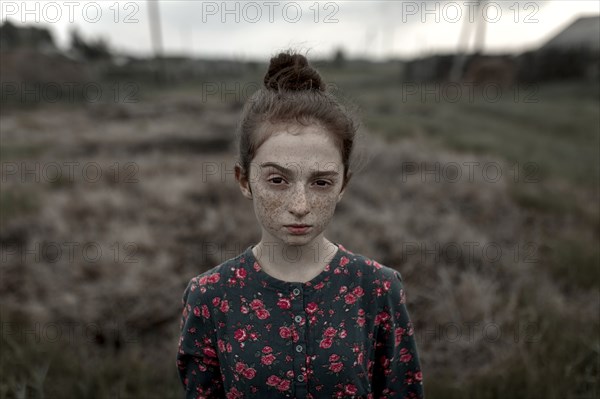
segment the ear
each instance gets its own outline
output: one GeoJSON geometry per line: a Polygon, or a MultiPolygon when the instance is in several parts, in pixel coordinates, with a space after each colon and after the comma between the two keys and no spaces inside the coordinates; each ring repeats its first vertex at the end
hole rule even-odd
{"type": "Polygon", "coordinates": [[[342,198],[345,192],[349,181],[352,175],[352,173],[353,172],[349,171],[348,172],[341,190],[338,196],[337,202],[341,201],[342,198]]]}
{"type": "Polygon", "coordinates": [[[239,185],[241,191],[244,196],[248,199],[253,199],[252,194],[248,178],[249,173],[244,173],[242,166],[237,161],[234,168],[235,174],[235,178],[239,185]]]}

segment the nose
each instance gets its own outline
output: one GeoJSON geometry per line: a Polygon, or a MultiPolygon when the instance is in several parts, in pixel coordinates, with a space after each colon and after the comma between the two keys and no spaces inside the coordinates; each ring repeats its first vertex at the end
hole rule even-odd
{"type": "Polygon", "coordinates": [[[310,212],[309,200],[304,187],[302,184],[299,184],[297,189],[292,193],[291,202],[289,209],[290,212],[298,218],[300,218],[304,216],[310,212]]]}

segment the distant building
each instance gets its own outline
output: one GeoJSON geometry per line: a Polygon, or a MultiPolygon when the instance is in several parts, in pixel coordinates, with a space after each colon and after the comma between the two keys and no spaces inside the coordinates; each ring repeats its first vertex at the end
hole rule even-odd
{"type": "Polygon", "coordinates": [[[443,54],[407,61],[403,79],[412,82],[444,82],[451,81],[451,70],[462,56],[464,62],[458,64],[460,67],[457,75],[459,80],[475,84],[495,83],[504,86],[511,86],[515,81],[538,82],[556,80],[598,80],[600,68],[600,16],[581,17],[551,38],[541,47],[517,56],[512,54],[498,55],[472,54],[443,54]]]}
{"type": "Polygon", "coordinates": [[[527,52],[520,55],[518,60],[519,64],[519,80],[531,82],[558,80],[578,80],[583,79],[597,81],[599,77],[600,63],[600,16],[590,16],[579,18],[549,40],[537,50],[527,52]]]}
{"type": "Polygon", "coordinates": [[[579,49],[600,52],[600,16],[588,16],[586,17],[581,17],[575,21],[544,44],[539,50],[558,50],[579,49]]]}

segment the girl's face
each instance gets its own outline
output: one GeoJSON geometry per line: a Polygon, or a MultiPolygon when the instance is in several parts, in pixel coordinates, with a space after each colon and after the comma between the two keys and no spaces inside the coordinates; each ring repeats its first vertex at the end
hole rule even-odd
{"type": "Polygon", "coordinates": [[[318,245],[323,238],[322,234],[332,218],[337,204],[341,199],[345,190],[343,186],[343,165],[340,152],[327,131],[316,125],[295,125],[291,127],[282,127],[275,131],[258,149],[251,163],[248,179],[239,181],[242,192],[246,198],[252,198],[256,216],[262,227],[262,241],[280,243],[284,245],[306,245],[312,243],[316,238],[318,245]],[[295,229],[287,227],[294,224],[309,225],[304,229],[295,229]]]}

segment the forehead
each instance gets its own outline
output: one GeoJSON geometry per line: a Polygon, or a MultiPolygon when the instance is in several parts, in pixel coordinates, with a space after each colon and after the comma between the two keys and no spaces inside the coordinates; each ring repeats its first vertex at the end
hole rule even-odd
{"type": "Polygon", "coordinates": [[[307,126],[297,125],[291,126],[282,126],[272,127],[269,136],[258,149],[252,162],[257,165],[264,162],[274,162],[285,166],[286,163],[306,166],[313,170],[331,169],[331,165],[341,165],[342,161],[340,151],[330,133],[323,128],[317,125],[309,125],[307,126]]]}

